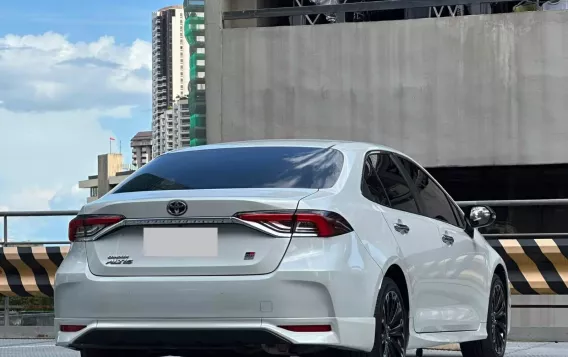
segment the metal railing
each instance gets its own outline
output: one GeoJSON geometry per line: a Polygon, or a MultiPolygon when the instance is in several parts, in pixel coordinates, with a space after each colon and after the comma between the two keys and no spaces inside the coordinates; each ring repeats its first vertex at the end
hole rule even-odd
{"type": "Polygon", "coordinates": [[[54,245],[61,244],[69,244],[69,240],[63,241],[45,241],[23,242],[10,242],[8,236],[8,217],[44,217],[67,216],[72,216],[77,215],[78,211],[74,210],[55,210],[51,211],[0,211],[0,215],[3,219],[3,239],[0,243],[0,247],[8,246],[12,244],[35,244],[39,245],[46,244],[54,245]]]}
{"type": "Polygon", "coordinates": [[[509,2],[512,0],[384,0],[380,1],[372,1],[352,2],[334,5],[317,5],[267,8],[227,11],[223,12],[222,21],[233,20],[254,19],[267,18],[288,17],[336,13],[341,14],[374,11],[396,10],[435,7],[466,5],[472,6],[472,14],[478,14],[474,9],[479,9],[479,5],[489,3],[509,2]]]}
{"type": "MultiPolygon", "coordinates": [[[[568,199],[529,199],[525,200],[496,200],[474,201],[463,201],[457,202],[460,207],[470,207],[478,205],[484,205],[492,207],[520,207],[543,206],[568,206],[568,199]]],[[[499,233],[483,234],[485,238],[489,240],[503,238],[559,238],[568,237],[568,232],[550,233],[535,232],[533,233],[499,233]]]]}
{"type": "MultiPolygon", "coordinates": [[[[39,217],[74,216],[79,212],[75,210],[55,210],[53,211],[0,211],[0,215],[3,219],[3,239],[0,243],[0,246],[8,246],[12,244],[52,244],[69,244],[69,241],[48,241],[26,242],[10,242],[8,238],[8,217],[39,217]]],[[[492,207],[511,207],[544,206],[568,206],[568,199],[535,199],[531,200],[492,200],[470,201],[460,201],[456,203],[461,207],[469,207],[477,205],[486,205],[492,207]]],[[[484,234],[485,237],[490,239],[494,238],[509,237],[529,237],[533,238],[544,237],[568,237],[568,232],[564,233],[545,233],[536,232],[532,233],[510,233],[484,234]]]]}
{"type": "MultiPolygon", "coordinates": [[[[0,217],[2,217],[3,223],[3,238],[0,244],[0,248],[8,247],[11,245],[17,245],[21,244],[30,245],[55,245],[70,244],[69,240],[61,241],[45,241],[23,242],[10,242],[8,234],[8,217],[45,217],[68,216],[75,216],[79,211],[71,210],[64,210],[58,211],[54,210],[52,211],[8,211],[0,212],[0,217]]],[[[22,321],[20,314],[15,313],[11,313],[11,310],[9,301],[9,297],[5,297],[4,300],[2,323],[1,325],[7,327],[11,325],[18,324],[18,321],[22,321]]]]}

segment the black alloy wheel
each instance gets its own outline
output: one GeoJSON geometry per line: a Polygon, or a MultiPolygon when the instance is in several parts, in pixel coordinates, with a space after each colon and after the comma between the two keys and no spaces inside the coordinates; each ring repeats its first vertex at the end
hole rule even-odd
{"type": "Polygon", "coordinates": [[[489,299],[487,322],[487,338],[483,340],[465,342],[460,344],[462,355],[465,357],[502,357],[505,355],[507,339],[508,319],[508,295],[505,284],[499,276],[494,275],[492,281],[489,299]]]}
{"type": "Polygon", "coordinates": [[[491,338],[494,351],[497,356],[503,356],[505,352],[507,337],[507,322],[508,318],[507,313],[507,301],[503,287],[501,284],[495,284],[492,289],[491,306],[491,338]]]}
{"type": "Polygon", "coordinates": [[[406,341],[406,322],[405,309],[402,298],[397,290],[391,289],[385,295],[382,302],[381,311],[381,335],[380,356],[385,357],[405,357],[406,341]]]}

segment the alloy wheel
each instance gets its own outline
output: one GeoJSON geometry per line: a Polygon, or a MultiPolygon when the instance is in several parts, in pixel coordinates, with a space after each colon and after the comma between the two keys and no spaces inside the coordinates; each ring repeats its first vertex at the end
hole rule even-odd
{"type": "Polygon", "coordinates": [[[383,301],[382,308],[382,318],[381,323],[382,327],[381,340],[381,349],[383,357],[404,357],[405,355],[406,342],[405,325],[405,318],[404,309],[401,297],[395,291],[391,290],[386,295],[383,301]]]}
{"type": "Polygon", "coordinates": [[[497,356],[503,356],[505,351],[507,338],[507,313],[505,293],[502,284],[495,284],[492,293],[491,330],[491,335],[494,351],[497,356]]]}

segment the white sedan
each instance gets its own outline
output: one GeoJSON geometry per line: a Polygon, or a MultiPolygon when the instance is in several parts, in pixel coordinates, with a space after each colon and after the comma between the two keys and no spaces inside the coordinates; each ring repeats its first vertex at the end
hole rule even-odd
{"type": "Polygon", "coordinates": [[[217,144],[179,150],[155,158],[97,201],[87,204],[69,224],[70,252],[58,270],[55,283],[57,345],[81,351],[82,357],[119,356],[193,355],[199,351],[219,351],[219,355],[380,356],[404,356],[406,349],[424,348],[452,342],[460,343],[464,357],[503,357],[509,328],[510,300],[507,272],[503,261],[476,229],[493,223],[496,214],[488,207],[473,207],[465,214],[442,188],[416,161],[390,148],[363,143],[333,141],[283,140],[217,144]]]}

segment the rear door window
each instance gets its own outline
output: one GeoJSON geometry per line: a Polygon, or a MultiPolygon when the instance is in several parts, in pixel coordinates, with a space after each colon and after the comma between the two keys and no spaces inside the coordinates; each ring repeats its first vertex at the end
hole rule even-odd
{"type": "Polygon", "coordinates": [[[332,187],[337,181],[342,169],[344,158],[340,151],[330,148],[296,147],[245,147],[193,150],[169,153],[159,156],[138,170],[117,187],[113,193],[166,190],[234,189],[239,188],[307,188],[322,189],[332,187]]]}
{"type": "Polygon", "coordinates": [[[377,161],[376,168],[378,176],[388,196],[392,208],[411,213],[419,214],[419,210],[415,199],[406,180],[390,155],[386,153],[382,153],[377,156],[377,161]]]}
{"type": "Polygon", "coordinates": [[[370,200],[377,203],[382,205],[389,206],[390,204],[385,189],[380,181],[377,173],[378,153],[373,153],[367,156],[364,164],[362,188],[363,195],[370,200]]]}
{"type": "Polygon", "coordinates": [[[423,204],[424,214],[431,218],[445,222],[459,227],[459,225],[454,214],[454,212],[446,195],[443,191],[432,179],[426,172],[412,162],[403,157],[399,156],[399,159],[408,173],[418,193],[418,195],[423,204]]]}

